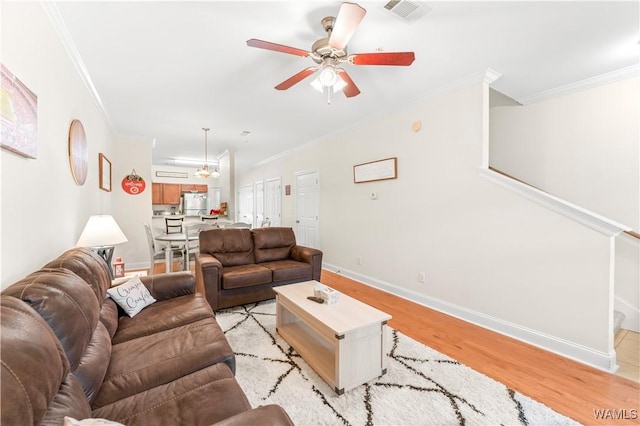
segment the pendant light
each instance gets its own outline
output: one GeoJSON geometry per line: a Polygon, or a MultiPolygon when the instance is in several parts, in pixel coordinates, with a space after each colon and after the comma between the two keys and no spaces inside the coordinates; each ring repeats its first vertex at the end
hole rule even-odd
{"type": "Polygon", "coordinates": [[[211,174],[209,170],[207,159],[207,132],[211,129],[207,128],[202,128],[205,133],[205,159],[204,164],[202,168],[197,169],[194,175],[198,177],[205,178],[209,178],[211,174]]]}

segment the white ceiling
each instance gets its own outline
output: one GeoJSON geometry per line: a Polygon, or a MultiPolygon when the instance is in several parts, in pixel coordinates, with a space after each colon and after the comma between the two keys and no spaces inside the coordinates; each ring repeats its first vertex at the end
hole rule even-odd
{"type": "Polygon", "coordinates": [[[204,159],[204,127],[209,127],[209,160],[227,149],[235,153],[237,169],[246,169],[267,158],[410,103],[451,82],[490,68],[502,75],[491,87],[517,100],[555,88],[634,65],[639,63],[639,1],[570,2],[423,2],[429,11],[414,23],[407,23],[382,7],[386,2],[359,2],[368,11],[349,44],[348,53],[415,51],[416,61],[409,67],[344,65],[362,94],[349,100],[338,92],[330,104],[304,80],[286,91],[275,91],[274,86],[305,68],[316,64],[310,59],[246,46],[246,39],[255,38],[308,50],[314,41],[326,35],[319,21],[325,16],[335,16],[342,2],[318,1],[235,1],[59,2],[55,4],[100,99],[109,121],[120,136],[155,141],[153,164],[164,164],[167,158],[204,159]]]}

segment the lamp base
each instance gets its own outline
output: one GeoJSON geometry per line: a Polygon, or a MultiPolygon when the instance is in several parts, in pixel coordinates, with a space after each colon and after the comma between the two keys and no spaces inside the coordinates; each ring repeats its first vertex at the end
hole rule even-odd
{"type": "Polygon", "coordinates": [[[110,277],[113,281],[114,277],[111,261],[112,261],[114,250],[114,246],[100,246],[96,247],[91,247],[91,249],[95,251],[99,255],[106,261],[108,268],[110,277]]]}

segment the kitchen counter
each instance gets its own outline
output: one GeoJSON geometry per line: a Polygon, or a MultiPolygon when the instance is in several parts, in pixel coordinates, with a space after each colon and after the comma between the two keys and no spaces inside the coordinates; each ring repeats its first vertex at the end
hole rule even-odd
{"type": "Polygon", "coordinates": [[[153,231],[155,235],[159,235],[165,233],[166,229],[165,218],[177,218],[184,217],[183,225],[189,225],[202,223],[201,217],[196,216],[170,215],[152,215],[152,225],[153,231]]]}

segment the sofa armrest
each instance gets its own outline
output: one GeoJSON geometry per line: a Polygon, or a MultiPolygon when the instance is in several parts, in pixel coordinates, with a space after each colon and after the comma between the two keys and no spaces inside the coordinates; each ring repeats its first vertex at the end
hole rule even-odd
{"type": "Polygon", "coordinates": [[[165,273],[140,277],[141,282],[149,289],[152,296],[158,300],[163,300],[190,294],[194,294],[195,290],[195,277],[191,272],[186,271],[180,272],[165,273]]]}
{"type": "Polygon", "coordinates": [[[214,312],[218,304],[218,293],[221,288],[222,264],[217,258],[207,253],[196,253],[196,292],[205,296],[214,312]]]}
{"type": "Polygon", "coordinates": [[[322,258],[323,254],[321,250],[303,246],[297,245],[292,248],[291,253],[291,258],[298,261],[307,263],[312,266],[313,280],[319,281],[321,272],[322,264],[322,258]]]}
{"type": "Polygon", "coordinates": [[[235,415],[216,423],[215,426],[243,426],[250,425],[273,426],[287,425],[294,426],[292,421],[284,409],[278,405],[272,404],[270,405],[261,406],[235,415]]]}

